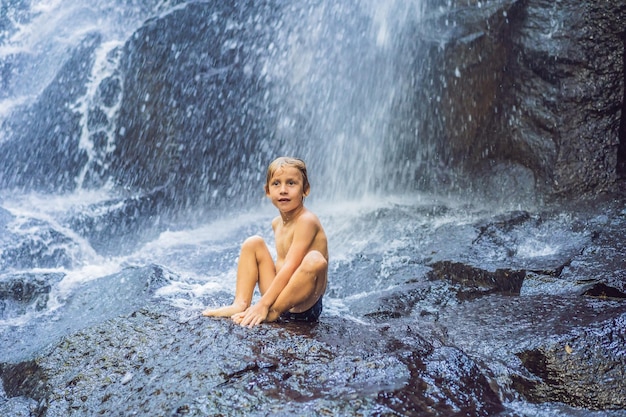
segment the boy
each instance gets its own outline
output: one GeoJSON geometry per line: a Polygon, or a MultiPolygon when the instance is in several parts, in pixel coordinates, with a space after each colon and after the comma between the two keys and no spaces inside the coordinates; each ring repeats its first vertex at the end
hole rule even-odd
{"type": "Polygon", "coordinates": [[[267,246],[261,237],[255,236],[247,239],[242,246],[238,264],[235,297],[231,305],[215,309],[208,309],[203,312],[203,316],[220,317],[230,317],[239,325],[252,327],[261,323],[275,321],[281,316],[287,320],[316,321],[322,310],[322,299],[327,283],[328,258],[327,237],[317,216],[304,207],[304,199],[310,192],[306,166],[302,160],[296,158],[280,157],[272,162],[268,168],[265,187],[266,196],[270,198],[273,204],[279,211],[279,215],[272,222],[278,259],[274,263],[267,246]],[[254,290],[257,283],[262,296],[256,304],[250,305],[254,290]]]}

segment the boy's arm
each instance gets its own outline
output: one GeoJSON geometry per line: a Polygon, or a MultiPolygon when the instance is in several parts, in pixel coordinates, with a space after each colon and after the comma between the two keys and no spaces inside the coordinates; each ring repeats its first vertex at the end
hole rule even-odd
{"type": "Polygon", "coordinates": [[[261,323],[267,317],[269,310],[285,287],[296,270],[300,265],[308,252],[318,231],[317,223],[312,219],[307,217],[299,219],[294,232],[292,243],[288,251],[283,264],[281,268],[265,293],[256,304],[248,308],[241,324],[250,326],[261,323]]]}

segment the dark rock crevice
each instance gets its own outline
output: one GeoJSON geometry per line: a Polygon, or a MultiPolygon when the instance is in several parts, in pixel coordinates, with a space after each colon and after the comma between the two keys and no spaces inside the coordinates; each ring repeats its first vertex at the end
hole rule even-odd
{"type": "Polygon", "coordinates": [[[461,286],[458,291],[457,296],[461,299],[470,299],[478,296],[492,293],[496,293],[508,295],[519,295],[526,274],[525,270],[498,269],[494,271],[489,271],[461,263],[448,261],[443,261],[434,263],[430,266],[434,269],[429,274],[429,279],[442,279],[461,286]]]}
{"type": "Polygon", "coordinates": [[[583,295],[587,296],[594,297],[601,299],[615,299],[617,300],[626,299],[626,294],[618,289],[600,282],[594,284],[589,288],[584,291],[583,295]]]}
{"type": "Polygon", "coordinates": [[[63,278],[64,274],[60,273],[45,273],[40,275],[34,274],[24,274],[4,275],[0,281],[0,319],[4,319],[24,314],[29,310],[40,311],[46,308],[52,286],[56,284],[63,278]]]}

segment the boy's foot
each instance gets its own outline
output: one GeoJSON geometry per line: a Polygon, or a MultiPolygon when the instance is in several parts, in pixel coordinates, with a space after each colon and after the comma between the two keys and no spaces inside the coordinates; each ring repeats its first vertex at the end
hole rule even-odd
{"type": "Polygon", "coordinates": [[[216,309],[207,309],[202,312],[202,316],[213,317],[230,317],[245,310],[246,309],[234,304],[233,304],[228,306],[224,306],[216,309]]]}

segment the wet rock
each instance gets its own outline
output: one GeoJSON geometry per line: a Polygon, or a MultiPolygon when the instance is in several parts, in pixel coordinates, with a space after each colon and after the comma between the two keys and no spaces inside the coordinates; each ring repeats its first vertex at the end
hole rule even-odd
{"type": "Polygon", "coordinates": [[[256,172],[274,156],[259,144],[270,135],[264,124],[272,124],[267,102],[263,102],[264,84],[258,53],[267,49],[270,42],[267,31],[274,26],[273,7],[247,1],[234,3],[189,3],[161,16],[150,19],[129,39],[121,52],[120,77],[124,86],[114,141],[116,149],[106,158],[110,169],[105,175],[113,175],[124,186],[150,190],[159,187],[165,187],[167,201],[181,208],[198,197],[208,199],[213,207],[234,196],[234,186],[244,187],[235,194],[244,197],[253,195],[254,184],[216,176],[216,172],[239,171],[239,177],[249,170],[256,172]],[[194,29],[180,31],[181,27],[194,29]]]}
{"type": "MultiPolygon", "coordinates": [[[[467,188],[504,202],[531,201],[535,189],[550,195],[570,196],[607,190],[615,184],[619,145],[623,150],[625,138],[620,136],[624,93],[623,30],[626,20],[626,6],[621,2],[607,2],[568,0],[556,4],[545,0],[511,1],[484,1],[452,2],[438,19],[447,24],[424,24],[440,36],[419,32],[412,37],[425,46],[427,52],[414,60],[416,78],[426,77],[435,87],[427,92],[415,91],[416,108],[422,109],[419,103],[430,102],[429,110],[415,115],[416,121],[408,127],[417,126],[422,136],[433,137],[428,146],[436,151],[424,154],[425,176],[442,171],[441,164],[464,173],[459,175],[442,174],[441,185],[467,188]],[[514,184],[517,195],[505,187],[514,184]],[[428,63],[425,70],[421,62],[425,59],[428,63]]],[[[398,135],[411,140],[410,133],[398,135]]]]}
{"type": "Polygon", "coordinates": [[[0,268],[6,270],[17,270],[37,268],[72,268],[75,262],[74,252],[77,252],[77,243],[64,232],[45,221],[37,219],[30,219],[13,230],[3,233],[2,251],[0,251],[0,268]]]}
{"type": "Polygon", "coordinates": [[[95,56],[94,52],[102,40],[100,35],[92,33],[86,35],[79,45],[73,48],[67,60],[53,80],[42,93],[38,101],[31,106],[21,109],[3,123],[3,130],[9,134],[8,139],[0,144],[0,186],[10,188],[21,188],[30,190],[51,191],[73,190],[76,185],[76,179],[87,159],[87,155],[79,146],[81,131],[81,113],[74,107],[77,100],[85,94],[95,56]]]}
{"type": "Polygon", "coordinates": [[[15,364],[4,364],[0,370],[8,397],[19,396],[38,400],[38,415],[61,416],[69,413],[92,414],[122,414],[211,415],[215,414],[244,415],[255,413],[282,415],[306,413],[316,415],[328,413],[374,415],[405,411],[409,415],[444,415],[457,414],[488,415],[503,408],[478,367],[461,351],[451,348],[434,348],[411,327],[394,328],[362,325],[332,318],[316,325],[268,324],[251,330],[242,328],[229,321],[183,316],[184,312],[152,304],[127,316],[121,316],[68,336],[32,360],[15,364]]]}
{"type": "Polygon", "coordinates": [[[474,235],[468,235],[465,250],[459,250],[460,245],[455,245],[457,252],[453,260],[446,260],[440,255],[426,264],[432,269],[425,276],[430,280],[445,280],[461,301],[489,294],[519,295],[527,277],[531,277],[535,284],[543,279],[559,277],[566,266],[588,241],[586,233],[581,233],[577,241],[570,232],[567,244],[559,237],[560,231],[549,215],[530,214],[529,212],[515,210],[477,221],[474,225],[474,235]],[[546,240],[541,242],[535,239],[538,234],[549,236],[546,240]]]}
{"type": "Polygon", "coordinates": [[[40,311],[46,308],[49,298],[50,289],[59,282],[66,275],[62,273],[44,273],[40,274],[28,273],[23,274],[15,274],[5,275],[0,277],[0,319],[4,320],[17,317],[24,314],[29,310],[36,311],[40,311]]]}
{"type": "Polygon", "coordinates": [[[566,1],[555,8],[552,2],[536,0],[527,2],[515,17],[511,17],[510,54],[506,66],[506,91],[502,99],[498,133],[489,140],[498,143],[495,147],[511,146],[510,158],[533,168],[540,187],[554,193],[572,195],[606,190],[615,182],[621,105],[623,98],[624,84],[623,41],[621,37],[626,17],[626,7],[622,2],[566,1]]]}
{"type": "Polygon", "coordinates": [[[28,361],[16,364],[4,364],[0,365],[0,415],[6,416],[23,417],[29,417],[36,414],[38,400],[31,397],[25,396],[23,394],[29,395],[36,391],[37,387],[45,384],[44,376],[34,361],[28,361]],[[7,391],[2,387],[7,387],[7,391]]]}
{"type": "Polygon", "coordinates": [[[599,410],[626,409],[626,387],[623,382],[626,377],[626,315],[622,314],[614,319],[599,323],[589,328],[576,330],[562,338],[556,343],[542,346],[532,350],[520,352],[518,355],[524,366],[533,374],[535,378],[523,378],[519,376],[514,378],[517,389],[532,401],[556,401],[582,408],[599,410]]]}
{"type": "Polygon", "coordinates": [[[449,281],[454,284],[459,284],[460,286],[458,293],[459,298],[471,298],[475,296],[496,293],[512,295],[519,295],[526,273],[526,271],[522,271],[498,269],[492,272],[460,263],[454,262],[438,262],[431,265],[433,271],[429,274],[431,279],[441,279],[449,281]]]}
{"type": "MultiPolygon", "coordinates": [[[[437,321],[433,324],[444,328],[440,340],[447,345],[457,346],[478,363],[484,364],[489,370],[485,372],[505,403],[520,400],[537,405],[538,409],[545,410],[549,403],[560,404],[561,411],[556,414],[576,416],[583,410],[620,410],[624,409],[620,399],[622,387],[618,389],[615,402],[611,402],[609,393],[615,391],[619,380],[625,372],[623,347],[624,327],[621,317],[624,313],[624,300],[605,300],[586,297],[573,293],[561,296],[545,293],[517,296],[488,295],[460,303],[440,306],[437,321]],[[573,352],[575,342],[577,346],[578,357],[567,359],[567,355],[573,352]]],[[[414,316],[422,330],[433,326],[429,320],[414,316]]]]}
{"type": "Polygon", "coordinates": [[[626,217],[622,214],[623,204],[619,198],[614,201],[603,205],[602,214],[591,218],[589,227],[593,232],[593,240],[586,245],[578,256],[574,257],[569,265],[564,269],[562,277],[571,281],[586,282],[593,284],[601,283],[622,293],[626,293],[626,280],[622,277],[626,276],[626,259],[623,255],[626,251],[626,217]]]}
{"type": "Polygon", "coordinates": [[[114,255],[131,252],[142,242],[156,238],[166,222],[170,219],[166,211],[162,209],[161,203],[165,197],[164,189],[155,189],[150,192],[121,198],[114,198],[84,207],[80,207],[80,211],[71,214],[62,222],[70,228],[88,240],[90,244],[99,254],[108,255],[114,255]]]}
{"type": "Polygon", "coordinates": [[[11,397],[28,396],[37,401],[41,400],[42,390],[46,383],[46,376],[35,361],[28,361],[15,364],[4,364],[0,365],[0,373],[6,397],[11,397]]]}
{"type": "Polygon", "coordinates": [[[387,391],[379,393],[378,398],[380,402],[401,415],[408,416],[419,416],[431,414],[438,415],[464,415],[487,416],[502,411],[503,407],[496,393],[492,390],[486,377],[478,367],[476,363],[456,348],[443,346],[432,350],[425,355],[412,354],[410,351],[403,355],[410,373],[410,381],[405,387],[391,392],[387,391]]]}
{"type": "Polygon", "coordinates": [[[361,298],[357,301],[352,303],[348,302],[351,311],[358,313],[369,320],[376,321],[387,321],[391,319],[410,316],[414,311],[415,308],[419,308],[424,314],[428,314],[428,306],[437,305],[444,305],[448,303],[453,294],[449,287],[445,286],[441,291],[437,291],[436,285],[419,281],[395,287],[391,290],[383,291],[361,298]]]}
{"type": "MultiPolygon", "coordinates": [[[[122,314],[132,312],[152,299],[158,289],[169,283],[169,272],[156,264],[140,268],[128,268],[118,273],[84,283],[70,295],[56,288],[53,301],[57,304],[53,314],[44,310],[37,315],[35,306],[29,305],[28,308],[33,316],[29,324],[7,328],[0,334],[0,341],[3,346],[11,346],[11,349],[0,350],[0,361],[8,362],[24,360],[64,336],[122,314]]],[[[47,274],[33,279],[38,282],[40,290],[34,289],[29,292],[35,296],[39,290],[49,292],[56,286],[65,274],[47,274]]],[[[41,295],[32,301],[46,307],[45,301],[50,301],[46,295],[41,295]]],[[[6,312],[11,316],[26,311],[25,307],[18,305],[14,310],[6,312]]],[[[16,302],[6,304],[13,308],[16,302]]],[[[24,288],[19,283],[18,288],[24,288]]]]}
{"type": "MultiPolygon", "coordinates": [[[[0,227],[5,228],[10,221],[14,219],[14,216],[7,210],[1,207],[0,208],[0,227]]],[[[0,202],[2,202],[1,198],[0,202]]]]}

